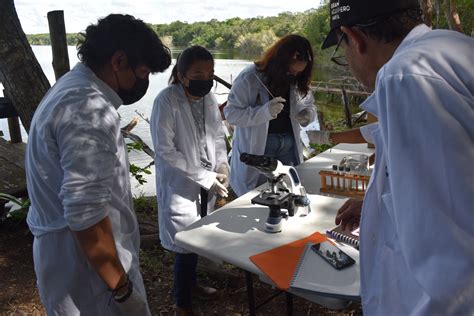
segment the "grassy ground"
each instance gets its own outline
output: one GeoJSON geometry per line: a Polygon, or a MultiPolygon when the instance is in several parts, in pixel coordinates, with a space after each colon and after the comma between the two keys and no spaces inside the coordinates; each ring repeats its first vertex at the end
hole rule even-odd
{"type": "MultiPolygon", "coordinates": [[[[33,239],[24,221],[17,223],[9,221],[0,222],[0,297],[0,315],[46,315],[41,304],[36,286],[32,257],[32,243],[33,239]]],[[[248,315],[248,304],[244,272],[229,264],[208,268],[213,264],[200,258],[199,266],[205,266],[207,269],[199,268],[198,279],[201,284],[215,287],[220,291],[217,300],[207,301],[194,300],[194,308],[198,315],[227,315],[231,316],[248,315]]],[[[157,241],[156,245],[140,251],[141,267],[152,315],[173,315],[174,307],[171,292],[174,255],[160,247],[157,241]]],[[[294,301],[294,315],[358,315],[362,314],[360,304],[356,303],[352,304],[342,311],[333,311],[296,297],[294,301]]],[[[155,198],[139,197],[135,202],[138,218],[142,221],[155,221],[157,212],[155,198]]],[[[259,310],[259,315],[269,315],[274,316],[286,314],[285,296],[281,294],[259,310]]],[[[275,293],[275,289],[268,285],[254,279],[255,292],[256,300],[260,301],[275,293]]]]}

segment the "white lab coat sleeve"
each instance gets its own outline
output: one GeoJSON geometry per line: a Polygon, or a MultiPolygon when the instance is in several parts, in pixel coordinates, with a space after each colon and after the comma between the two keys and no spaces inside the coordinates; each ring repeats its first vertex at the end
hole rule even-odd
{"type": "Polygon", "coordinates": [[[374,122],[360,127],[360,130],[361,134],[365,140],[369,143],[374,143],[373,132],[375,130],[378,128],[378,122],[374,122]]]}
{"type": "MultiPolygon", "coordinates": [[[[167,95],[161,94],[155,99],[152,120],[152,138],[155,151],[155,155],[160,157],[168,163],[174,169],[202,187],[209,190],[215,181],[216,173],[205,169],[201,167],[199,159],[191,157],[187,157],[177,149],[174,142],[176,135],[175,130],[178,128],[189,128],[184,126],[176,126],[171,101],[167,95]]],[[[190,133],[188,137],[194,137],[190,133]]]]}
{"type": "Polygon", "coordinates": [[[238,76],[235,81],[231,89],[226,106],[224,107],[224,111],[226,119],[230,124],[240,127],[247,127],[261,125],[275,118],[270,113],[268,102],[262,105],[255,105],[257,93],[260,87],[253,85],[249,78],[250,75],[247,72],[246,76],[238,76]],[[251,98],[253,94],[255,98],[251,98]]]}
{"type": "Polygon", "coordinates": [[[108,215],[107,207],[112,198],[111,191],[117,158],[117,138],[120,131],[118,115],[112,111],[112,107],[101,107],[100,101],[94,100],[85,105],[76,105],[82,107],[81,111],[76,111],[70,118],[65,114],[55,126],[59,151],[60,164],[63,171],[63,178],[59,196],[64,208],[64,217],[71,230],[78,231],[86,229],[96,224],[108,215]]]}
{"type": "Polygon", "coordinates": [[[427,296],[421,314],[440,314],[464,315],[472,313],[472,306],[474,271],[474,233],[472,205],[474,205],[474,196],[472,188],[474,177],[474,169],[472,165],[474,158],[473,138],[474,132],[474,115],[472,98],[463,95],[441,79],[418,75],[393,75],[385,78],[378,86],[378,104],[384,104],[384,108],[379,109],[379,118],[382,136],[387,152],[387,177],[392,191],[382,195],[382,200],[391,217],[400,241],[401,252],[412,276],[424,290],[427,296]]]}
{"type": "Polygon", "coordinates": [[[296,102],[296,108],[295,115],[305,109],[309,110],[310,118],[309,123],[313,122],[316,118],[317,113],[316,112],[316,107],[314,97],[312,91],[310,90],[304,97],[296,102]]]}

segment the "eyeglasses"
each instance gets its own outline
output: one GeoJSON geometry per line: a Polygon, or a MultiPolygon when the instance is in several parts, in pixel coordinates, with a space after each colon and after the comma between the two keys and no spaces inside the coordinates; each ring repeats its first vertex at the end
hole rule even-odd
{"type": "Polygon", "coordinates": [[[339,40],[335,49],[330,59],[332,61],[338,65],[343,66],[348,66],[348,63],[345,55],[342,55],[336,56],[336,54],[339,48],[341,43],[346,35],[347,34],[343,33],[339,40]]]}

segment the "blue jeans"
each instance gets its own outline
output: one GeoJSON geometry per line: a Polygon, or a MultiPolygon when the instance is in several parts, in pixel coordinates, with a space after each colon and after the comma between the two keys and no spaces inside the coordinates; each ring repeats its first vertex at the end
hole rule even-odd
{"type": "Polygon", "coordinates": [[[268,134],[266,143],[265,152],[264,154],[273,158],[275,158],[282,162],[283,165],[287,165],[296,166],[298,163],[298,159],[296,151],[296,147],[294,135],[291,133],[286,133],[284,134],[268,134]]]}
{"type": "Polygon", "coordinates": [[[198,257],[195,253],[187,254],[176,253],[175,261],[174,266],[174,279],[173,294],[175,301],[176,305],[181,308],[192,308],[192,290],[196,283],[196,269],[198,257]]]}
{"type": "MultiPolygon", "coordinates": [[[[298,163],[298,157],[296,152],[295,139],[292,133],[285,133],[283,134],[268,134],[267,139],[264,155],[269,156],[278,160],[281,161],[283,165],[287,165],[296,166],[298,163]]],[[[260,174],[257,182],[257,186],[259,186],[268,181],[264,175],[260,174]]]]}

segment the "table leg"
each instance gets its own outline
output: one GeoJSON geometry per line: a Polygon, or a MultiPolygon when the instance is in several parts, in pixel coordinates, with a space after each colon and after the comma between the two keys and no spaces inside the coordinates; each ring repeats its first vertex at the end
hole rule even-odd
{"type": "Polygon", "coordinates": [[[291,293],[287,292],[285,292],[286,298],[287,310],[287,314],[288,316],[292,316],[293,314],[293,295],[291,293]]]}
{"type": "Polygon", "coordinates": [[[247,289],[248,298],[249,308],[249,315],[251,316],[255,316],[256,314],[255,301],[254,292],[252,275],[250,272],[246,271],[245,270],[247,289]]]}
{"type": "Polygon", "coordinates": [[[3,200],[0,200],[0,220],[4,220],[7,212],[7,208],[6,210],[5,206],[7,202],[3,200]]]}

